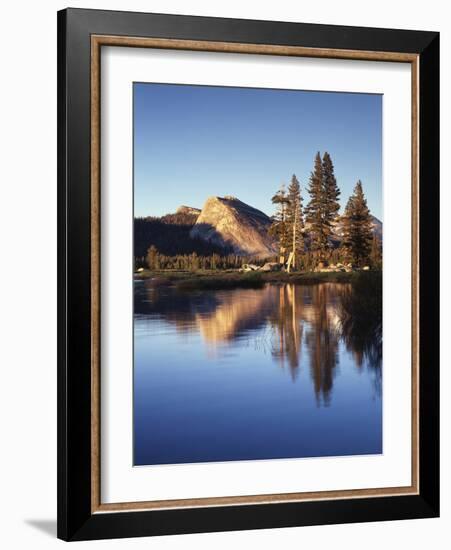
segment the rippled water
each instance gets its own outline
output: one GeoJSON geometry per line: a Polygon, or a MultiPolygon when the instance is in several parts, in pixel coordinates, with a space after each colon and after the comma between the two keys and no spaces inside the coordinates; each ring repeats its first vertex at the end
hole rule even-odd
{"type": "Polygon", "coordinates": [[[349,285],[326,283],[315,285],[267,285],[262,289],[211,291],[179,291],[172,287],[153,287],[150,281],[135,281],[134,364],[134,465],[371,454],[382,453],[381,340],[351,324],[342,323],[342,298],[352,292],[349,285]]]}

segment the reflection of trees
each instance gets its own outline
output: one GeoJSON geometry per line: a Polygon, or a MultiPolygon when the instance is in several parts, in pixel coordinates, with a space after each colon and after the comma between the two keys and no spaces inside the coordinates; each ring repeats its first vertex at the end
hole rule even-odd
{"type": "Polygon", "coordinates": [[[312,315],[310,321],[310,328],[306,335],[306,343],[309,353],[310,371],[318,404],[323,403],[328,406],[330,402],[335,370],[338,363],[338,334],[336,326],[336,305],[332,299],[337,295],[335,285],[324,284],[310,287],[311,297],[312,315]]]}
{"type": "Polygon", "coordinates": [[[340,324],[342,338],[348,351],[352,353],[358,368],[362,368],[365,361],[368,368],[374,372],[374,384],[377,391],[381,392],[382,366],[382,277],[380,273],[363,274],[353,283],[352,288],[348,288],[341,296],[340,311],[340,324]]]}
{"type": "Polygon", "coordinates": [[[135,283],[134,296],[134,314],[144,318],[159,318],[175,325],[180,332],[187,332],[192,331],[195,326],[196,315],[210,315],[217,309],[219,301],[214,293],[205,293],[201,294],[193,292],[189,293],[175,292],[172,287],[157,285],[150,280],[137,283],[135,283]]]}
{"type": "Polygon", "coordinates": [[[284,285],[277,288],[279,307],[274,310],[270,318],[271,323],[276,332],[273,342],[273,355],[278,358],[282,366],[287,362],[294,381],[298,376],[303,340],[308,351],[311,375],[318,403],[329,404],[332,389],[335,368],[338,363],[338,317],[337,312],[339,296],[343,285],[330,284],[308,286],[284,285]]]}
{"type": "Polygon", "coordinates": [[[303,324],[301,319],[303,306],[302,293],[302,288],[295,285],[284,285],[276,287],[278,303],[278,307],[273,310],[270,317],[270,322],[276,334],[273,340],[272,351],[273,356],[277,358],[283,367],[286,359],[287,360],[292,378],[295,381],[298,376],[303,335],[303,324]]]}
{"type": "Polygon", "coordinates": [[[382,314],[381,289],[377,282],[377,275],[364,274],[353,285],[328,283],[308,286],[284,285],[275,288],[277,306],[271,312],[269,320],[275,332],[272,344],[272,353],[282,365],[288,364],[293,381],[298,378],[303,343],[307,351],[311,376],[317,402],[329,406],[331,399],[334,379],[339,361],[339,343],[341,339],[353,357],[357,368],[363,368],[364,364],[374,372],[374,382],[376,390],[380,393],[381,387],[382,336],[382,314]]]}

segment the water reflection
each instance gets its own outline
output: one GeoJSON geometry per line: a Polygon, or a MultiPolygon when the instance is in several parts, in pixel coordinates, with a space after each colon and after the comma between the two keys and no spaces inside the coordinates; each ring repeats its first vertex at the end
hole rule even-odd
{"type": "Polygon", "coordinates": [[[330,403],[331,395],[337,365],[339,360],[338,353],[339,299],[342,289],[325,284],[312,286],[312,306],[313,320],[311,327],[306,336],[309,358],[310,370],[318,405],[323,402],[327,407],[330,403]]]}
{"type": "Polygon", "coordinates": [[[181,291],[147,281],[135,281],[134,363],[134,464],[140,465],[280,458],[356,455],[382,453],[381,351],[382,347],[380,287],[336,284],[307,285],[269,284],[259,289],[181,291]]]}
{"type": "Polygon", "coordinates": [[[357,370],[368,369],[373,373],[373,387],[379,395],[381,390],[382,334],[381,307],[380,297],[372,294],[373,304],[364,303],[359,311],[358,306],[364,300],[357,286],[357,291],[349,284],[322,283],[318,285],[268,284],[262,289],[242,289],[219,291],[177,291],[174,287],[155,287],[151,281],[136,281],[135,286],[135,317],[139,322],[156,320],[163,321],[174,327],[178,333],[199,334],[207,348],[218,352],[233,349],[233,342],[246,340],[254,346],[265,350],[281,368],[289,371],[292,381],[296,382],[303,363],[308,366],[317,406],[330,406],[334,383],[340,363],[340,341],[353,358],[357,370]]]}
{"type": "Polygon", "coordinates": [[[368,277],[358,279],[353,286],[345,287],[340,297],[340,334],[348,350],[353,356],[357,368],[362,369],[366,367],[371,371],[373,383],[376,390],[380,395],[382,388],[382,372],[381,368],[382,362],[382,277],[368,277]]]}

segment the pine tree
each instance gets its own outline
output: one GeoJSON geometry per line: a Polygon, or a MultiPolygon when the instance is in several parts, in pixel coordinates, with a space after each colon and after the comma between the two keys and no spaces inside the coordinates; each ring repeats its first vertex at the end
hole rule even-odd
{"type": "Polygon", "coordinates": [[[191,271],[195,271],[199,270],[200,265],[199,260],[199,258],[196,252],[193,252],[190,257],[190,269],[191,271]]]}
{"type": "Polygon", "coordinates": [[[322,165],[323,186],[324,200],[324,212],[323,217],[326,228],[326,231],[330,236],[332,225],[338,214],[340,207],[339,201],[340,193],[334,173],[334,168],[331,157],[328,152],[325,152],[323,156],[322,165]]]}
{"type": "Polygon", "coordinates": [[[324,222],[325,198],[323,182],[323,168],[320,153],[318,152],[315,158],[314,169],[310,176],[308,190],[310,196],[310,200],[305,210],[306,216],[306,221],[310,223],[310,244],[311,250],[319,252],[319,256],[323,256],[328,247],[327,232],[327,228],[324,222]]]}
{"type": "Polygon", "coordinates": [[[360,179],[356,185],[352,194],[347,203],[343,220],[343,246],[346,251],[348,259],[358,266],[362,266],[368,261],[372,242],[372,236],[371,217],[363,191],[360,179]]]}
{"type": "Polygon", "coordinates": [[[289,224],[287,219],[289,200],[283,183],[280,189],[272,198],[272,202],[276,207],[276,212],[272,219],[272,223],[269,229],[269,233],[277,238],[281,254],[282,256],[289,246],[290,240],[289,224]]]}
{"type": "Polygon", "coordinates": [[[303,235],[304,225],[302,203],[303,201],[299,182],[295,174],[293,174],[288,190],[287,196],[289,203],[288,202],[287,220],[290,226],[291,234],[291,250],[293,253],[293,265],[299,266],[301,257],[304,252],[304,237],[303,235]]]}
{"type": "Polygon", "coordinates": [[[148,250],[146,258],[147,264],[150,270],[156,270],[160,268],[160,261],[159,254],[157,248],[153,245],[152,244],[148,250]]]}

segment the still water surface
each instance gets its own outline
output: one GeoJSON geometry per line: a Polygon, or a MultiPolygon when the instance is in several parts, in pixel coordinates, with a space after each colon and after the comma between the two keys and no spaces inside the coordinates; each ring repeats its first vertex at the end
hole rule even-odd
{"type": "Polygon", "coordinates": [[[355,328],[345,329],[341,317],[341,298],[351,291],[349,285],[328,283],[317,285],[267,284],[263,289],[241,289],[218,291],[179,291],[171,287],[153,287],[150,281],[136,281],[135,288],[134,346],[134,464],[139,465],[371,454],[382,453],[381,341],[355,332],[355,328]]]}

